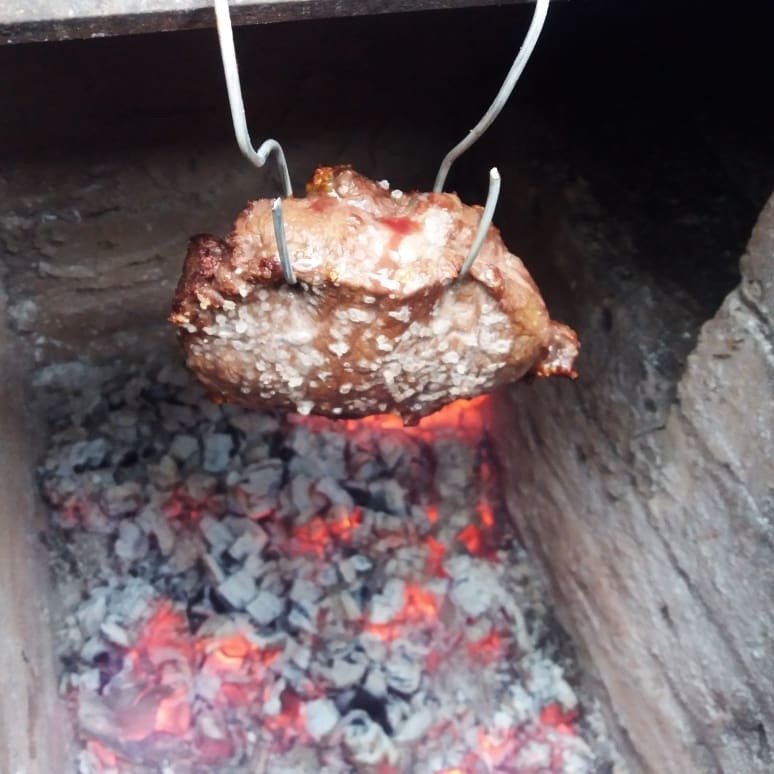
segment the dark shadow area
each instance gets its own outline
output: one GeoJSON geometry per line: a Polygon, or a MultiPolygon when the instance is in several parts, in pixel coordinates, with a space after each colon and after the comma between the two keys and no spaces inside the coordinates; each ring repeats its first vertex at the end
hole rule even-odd
{"type": "MultiPolygon", "coordinates": [[[[708,315],[738,279],[736,263],[758,212],[774,185],[774,143],[771,139],[774,64],[770,40],[774,11],[770,3],[746,3],[744,14],[698,2],[671,4],[577,0],[552,4],[543,38],[509,106],[489,135],[458,165],[449,182],[470,199],[483,199],[487,168],[493,164],[510,165],[559,184],[582,179],[610,218],[629,234],[641,269],[684,289],[708,315]]],[[[531,5],[292,23],[239,28],[236,39],[253,137],[277,136],[289,147],[341,136],[342,156],[318,159],[322,163],[344,163],[353,138],[401,151],[408,144],[420,145],[422,162],[413,176],[369,166],[367,149],[356,161],[363,171],[406,187],[428,187],[444,151],[474,123],[493,95],[529,23],[531,5]]],[[[6,162],[77,155],[105,157],[138,148],[188,145],[202,149],[233,142],[214,29],[97,40],[0,48],[0,87],[5,107],[0,118],[0,155],[6,162]]]]}

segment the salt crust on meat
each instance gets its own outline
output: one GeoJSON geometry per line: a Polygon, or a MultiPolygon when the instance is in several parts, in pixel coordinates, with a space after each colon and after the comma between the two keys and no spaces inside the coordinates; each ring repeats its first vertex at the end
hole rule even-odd
{"type": "Polygon", "coordinates": [[[226,241],[202,234],[191,240],[170,320],[177,325],[187,364],[214,395],[246,406],[282,408],[337,417],[356,417],[390,411],[411,422],[458,398],[473,397],[530,373],[575,375],[571,367],[578,350],[577,336],[567,326],[551,321],[537,288],[519,258],[508,252],[497,229],[491,226],[478,258],[466,278],[455,282],[479,223],[482,208],[463,205],[454,193],[403,193],[363,177],[349,167],[319,167],[307,187],[307,197],[283,201],[286,238],[298,284],[291,287],[283,282],[272,224],[270,199],[249,202],[226,241]]]}

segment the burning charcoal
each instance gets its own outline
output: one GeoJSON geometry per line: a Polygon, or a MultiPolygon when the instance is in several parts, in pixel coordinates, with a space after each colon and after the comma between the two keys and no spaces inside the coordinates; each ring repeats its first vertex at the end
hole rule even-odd
{"type": "Polygon", "coordinates": [[[319,587],[310,581],[300,578],[296,578],[293,583],[289,595],[290,599],[305,611],[311,619],[317,614],[318,602],[321,596],[321,591],[319,587]]]}
{"type": "Polygon", "coordinates": [[[167,384],[176,388],[185,388],[191,384],[191,378],[189,372],[181,365],[174,363],[165,363],[156,375],[156,380],[162,384],[167,384]]]}
{"type": "Polygon", "coordinates": [[[474,559],[468,556],[460,555],[451,558],[444,563],[444,568],[451,577],[452,581],[450,596],[452,600],[467,616],[474,617],[482,615],[491,607],[495,600],[494,595],[497,588],[497,578],[492,568],[482,561],[474,559]]]}
{"type": "Polygon", "coordinates": [[[108,452],[108,441],[104,438],[99,438],[88,441],[79,441],[74,443],[70,448],[68,459],[69,467],[74,470],[80,470],[98,468],[103,464],[108,452]]]}
{"type": "Polygon", "coordinates": [[[185,463],[199,451],[199,441],[194,436],[186,434],[176,434],[173,438],[168,451],[169,455],[181,463],[185,463]]]}
{"type": "Polygon", "coordinates": [[[84,664],[92,664],[97,663],[98,659],[104,658],[107,649],[113,649],[113,646],[107,644],[104,638],[100,635],[91,637],[83,644],[80,650],[80,657],[84,664]]]}
{"type": "Polygon", "coordinates": [[[131,642],[129,632],[112,618],[108,618],[100,625],[100,632],[108,641],[125,648],[130,647],[131,642]]]}
{"type": "Polygon", "coordinates": [[[271,563],[266,561],[258,554],[251,553],[245,556],[242,566],[243,570],[253,576],[257,580],[265,581],[263,577],[268,569],[271,567],[271,563]]]}
{"type": "Polygon", "coordinates": [[[395,765],[399,757],[396,749],[379,724],[373,721],[364,710],[353,710],[346,715],[342,721],[343,741],[355,761],[360,764],[373,766],[383,763],[395,765]]]}
{"type": "Polygon", "coordinates": [[[370,603],[369,618],[370,622],[374,624],[383,624],[391,622],[399,613],[403,609],[405,602],[405,584],[402,580],[395,578],[391,578],[385,585],[381,594],[375,594],[370,603]]]}
{"type": "Polygon", "coordinates": [[[367,557],[360,554],[356,554],[349,557],[349,561],[357,572],[366,572],[373,567],[373,562],[367,557]]]}
{"type": "Polygon", "coordinates": [[[197,404],[197,409],[199,413],[207,419],[210,423],[215,424],[222,418],[222,411],[221,406],[215,403],[204,395],[197,404]]]}
{"type": "Polygon", "coordinates": [[[187,495],[193,500],[198,503],[203,503],[215,492],[217,485],[217,480],[214,476],[204,473],[197,472],[187,476],[185,480],[184,487],[187,495]]]}
{"type": "Polygon", "coordinates": [[[387,684],[381,668],[375,667],[369,670],[364,683],[364,690],[373,697],[380,698],[384,698],[387,693],[387,684]]]}
{"type": "Polygon", "coordinates": [[[402,722],[400,726],[396,726],[396,732],[393,738],[396,743],[403,744],[414,743],[421,739],[428,731],[433,724],[434,720],[434,715],[428,707],[423,706],[415,710],[411,711],[407,718],[402,722]]]}
{"type": "Polygon", "coordinates": [[[378,446],[380,455],[386,466],[390,471],[394,471],[405,458],[411,455],[414,450],[413,445],[405,435],[400,435],[396,433],[386,433],[378,438],[378,446]]]}
{"type": "Polygon", "coordinates": [[[84,637],[90,637],[96,634],[105,617],[108,605],[108,597],[111,591],[106,587],[98,587],[92,591],[89,597],[80,604],[76,614],[76,618],[81,631],[84,637]]]}
{"type": "Polygon", "coordinates": [[[296,644],[292,652],[292,660],[301,670],[307,670],[311,662],[312,652],[310,648],[305,646],[296,644]]]}
{"type": "Polygon", "coordinates": [[[143,531],[155,537],[160,553],[165,557],[170,555],[174,546],[175,540],[175,535],[167,520],[159,511],[155,506],[151,504],[143,507],[135,518],[135,521],[143,531]]]}
{"type": "Polygon", "coordinates": [[[547,658],[533,655],[526,660],[529,665],[528,674],[524,685],[540,706],[555,702],[559,702],[564,709],[571,709],[577,705],[577,696],[564,679],[562,667],[547,658]]]}
{"type": "Polygon", "coordinates": [[[194,567],[204,552],[204,547],[200,536],[188,531],[180,531],[177,536],[170,559],[170,566],[178,573],[184,573],[194,567]]]}
{"type": "Polygon", "coordinates": [[[295,629],[306,631],[312,634],[317,633],[316,616],[312,618],[306,610],[294,605],[289,614],[287,620],[289,625],[295,629]]]}
{"type": "Polygon", "coordinates": [[[286,686],[286,682],[283,678],[279,678],[270,688],[268,693],[264,693],[263,713],[267,715],[274,717],[279,715],[282,710],[281,696],[286,686]]]}
{"type": "Polygon", "coordinates": [[[406,512],[406,492],[395,479],[389,479],[375,482],[368,487],[375,504],[374,507],[380,510],[384,510],[391,514],[404,515],[406,512]]]}
{"type": "Polygon", "coordinates": [[[507,688],[506,697],[504,702],[504,706],[509,712],[517,724],[524,723],[535,716],[538,704],[534,699],[525,689],[521,683],[512,683],[507,688]]]}
{"type": "Polygon", "coordinates": [[[331,505],[336,505],[341,506],[349,512],[354,508],[354,502],[349,492],[345,489],[335,480],[329,476],[325,476],[314,483],[314,491],[326,497],[331,505]]]}
{"type": "Polygon", "coordinates": [[[132,521],[123,520],[119,526],[118,538],[114,545],[114,551],[118,557],[128,562],[132,562],[144,558],[148,551],[149,547],[147,537],[141,530],[137,524],[132,521]]]}
{"type": "Polygon", "coordinates": [[[422,678],[423,664],[417,657],[413,656],[404,647],[399,647],[390,657],[384,666],[385,672],[385,677],[388,687],[397,692],[406,695],[414,694],[418,689],[422,678]]]}
{"type": "Polygon", "coordinates": [[[345,645],[339,653],[334,656],[330,666],[319,667],[319,673],[334,686],[338,689],[349,688],[361,682],[368,665],[368,657],[361,651],[345,645]]]}
{"type": "Polygon", "coordinates": [[[233,535],[223,522],[210,516],[204,516],[199,523],[199,528],[208,543],[216,555],[223,553],[233,541],[233,535]]]}
{"type": "Polygon", "coordinates": [[[573,717],[577,700],[561,669],[544,650],[554,643],[531,568],[507,532],[495,562],[458,537],[466,529],[486,530],[477,512],[483,485],[478,473],[478,440],[448,433],[291,418],[215,406],[181,372],[150,380],[114,368],[93,379],[90,393],[81,368],[72,383],[83,395],[49,401],[55,426],[40,477],[55,522],[70,529],[61,563],[72,562],[79,578],[58,585],[63,621],[58,647],[64,672],[62,689],[79,709],[79,735],[89,741],[88,771],[111,771],[113,751],[128,771],[264,771],[268,774],[335,774],[345,770],[440,771],[549,770],[579,774],[594,770],[586,744],[556,726],[573,717]]]}
{"type": "Polygon", "coordinates": [[[237,414],[229,418],[229,424],[242,432],[250,439],[254,439],[260,436],[268,435],[276,432],[279,428],[279,422],[275,415],[267,412],[251,411],[237,414]]]}
{"type": "Polygon", "coordinates": [[[161,403],[159,406],[164,428],[168,430],[173,431],[183,428],[191,428],[195,426],[198,418],[190,406],[168,403],[161,403]]]}
{"type": "Polygon", "coordinates": [[[113,485],[105,489],[102,494],[100,502],[102,509],[107,516],[112,517],[119,517],[135,512],[141,504],[143,499],[143,491],[141,485],[136,482],[127,482],[122,484],[113,485]]]}
{"type": "Polygon", "coordinates": [[[303,517],[307,517],[321,510],[326,504],[324,496],[317,495],[313,488],[314,482],[312,478],[304,474],[295,474],[290,481],[290,488],[289,492],[292,504],[298,513],[303,517]]]}
{"type": "Polygon", "coordinates": [[[171,455],[167,455],[162,456],[157,464],[148,466],[148,476],[150,480],[157,489],[161,491],[166,491],[172,489],[179,481],[179,472],[177,464],[171,455]]]}
{"type": "Polygon", "coordinates": [[[218,561],[217,557],[210,553],[206,553],[200,558],[208,574],[216,584],[220,584],[226,581],[227,575],[218,561]]]}
{"type": "Polygon", "coordinates": [[[318,582],[324,589],[328,589],[334,586],[338,585],[338,575],[334,565],[325,565],[320,571],[318,575],[318,582]]]}
{"type": "Polygon", "coordinates": [[[339,603],[343,612],[345,619],[351,622],[359,621],[362,617],[362,611],[360,606],[352,594],[348,590],[344,589],[339,592],[338,597],[339,603]]]}
{"type": "Polygon", "coordinates": [[[357,575],[356,571],[349,558],[342,558],[337,563],[337,567],[342,578],[347,584],[351,584],[356,579],[357,575]]]}
{"type": "Polygon", "coordinates": [[[102,677],[101,672],[98,668],[94,668],[75,676],[72,684],[81,690],[95,692],[99,691],[101,689],[102,677]]]}
{"type": "Polygon", "coordinates": [[[254,599],[247,604],[246,611],[258,624],[264,626],[269,624],[281,615],[284,609],[284,604],[278,596],[270,591],[266,590],[260,590],[254,599]]]}
{"type": "Polygon", "coordinates": [[[222,583],[217,586],[217,593],[234,609],[244,609],[247,604],[256,597],[255,579],[251,575],[243,570],[240,570],[231,575],[222,583]]]}
{"type": "Polygon", "coordinates": [[[117,428],[136,428],[139,423],[139,418],[137,412],[129,408],[122,408],[110,412],[109,416],[109,420],[112,425],[117,428]]]}
{"type": "Polygon", "coordinates": [[[229,504],[234,512],[260,519],[276,506],[276,500],[282,481],[284,473],[282,460],[270,459],[259,463],[253,463],[244,472],[238,482],[232,486],[229,495],[229,504]]]}
{"type": "Polygon", "coordinates": [[[228,553],[237,560],[241,560],[248,556],[256,556],[260,554],[268,541],[268,537],[265,531],[257,524],[253,522],[248,522],[245,526],[245,530],[232,544],[229,548],[228,553]]]}
{"type": "Polygon", "coordinates": [[[228,739],[228,735],[219,718],[214,712],[206,710],[199,710],[196,715],[195,721],[197,730],[202,736],[215,741],[224,741],[228,739]]]}
{"type": "Polygon", "coordinates": [[[339,720],[339,713],[332,701],[328,699],[318,699],[306,703],[303,707],[303,714],[306,724],[306,729],[312,738],[318,741],[331,732],[339,720]]]}
{"type": "Polygon", "coordinates": [[[204,441],[204,453],[203,466],[204,470],[210,473],[219,473],[224,471],[227,467],[230,461],[233,448],[233,440],[231,435],[223,433],[214,433],[206,437],[204,441]]]}
{"type": "Polygon", "coordinates": [[[358,641],[371,662],[381,663],[387,658],[387,644],[383,638],[377,635],[372,634],[367,631],[358,636],[358,641]]]}
{"type": "Polygon", "coordinates": [[[443,437],[433,441],[433,449],[436,460],[441,464],[436,465],[435,487],[440,499],[447,500],[451,502],[465,502],[467,498],[466,493],[474,479],[475,458],[472,450],[465,444],[456,439],[443,437]]]}

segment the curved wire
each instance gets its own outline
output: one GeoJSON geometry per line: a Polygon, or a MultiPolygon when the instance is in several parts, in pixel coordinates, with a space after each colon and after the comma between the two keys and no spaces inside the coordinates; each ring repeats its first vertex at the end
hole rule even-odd
{"type": "Polygon", "coordinates": [[[497,168],[490,169],[489,187],[486,202],[475,237],[467,256],[461,268],[457,280],[462,279],[467,274],[477,257],[480,251],[492,221],[499,196],[501,184],[501,178],[497,168]]]}
{"type": "Polygon", "coordinates": [[[280,262],[285,280],[289,285],[295,284],[297,280],[290,260],[285,233],[282,210],[282,199],[278,197],[273,201],[272,208],[272,214],[273,224],[280,262]]]}
{"type": "Polygon", "coordinates": [[[452,148],[444,158],[437,174],[433,188],[434,192],[442,192],[449,171],[454,161],[476,142],[492,124],[499,114],[509,98],[531,55],[541,33],[548,9],[549,0],[537,0],[533,17],[523,43],[501,87],[489,108],[481,119],[462,141],[452,148]]]}
{"type": "Polygon", "coordinates": [[[279,142],[271,138],[264,141],[257,150],[253,147],[247,126],[243,99],[234,43],[233,33],[228,0],[214,0],[217,28],[229,102],[234,130],[237,142],[242,153],[257,167],[262,167],[271,153],[275,153],[282,178],[285,195],[289,197],[293,194],[288,168],[284,152],[279,142]]]}

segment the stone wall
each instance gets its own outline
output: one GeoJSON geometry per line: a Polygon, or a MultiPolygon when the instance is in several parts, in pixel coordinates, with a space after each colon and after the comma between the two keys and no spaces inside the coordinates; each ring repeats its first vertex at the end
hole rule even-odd
{"type": "Polygon", "coordinates": [[[695,345],[690,305],[629,268],[622,254],[614,271],[605,270],[604,253],[619,247],[600,239],[592,218],[558,226],[552,248],[553,266],[563,278],[564,312],[578,327],[584,349],[579,382],[518,385],[498,398],[498,410],[509,419],[499,439],[509,478],[509,507],[526,541],[546,569],[562,620],[580,647],[632,764],[653,772],[770,772],[774,766],[774,496],[774,197],[763,210],[741,264],[744,279],[702,327],[695,345]]]}
{"type": "Polygon", "coordinates": [[[20,367],[20,350],[6,326],[5,297],[0,288],[0,494],[0,608],[0,772],[14,774],[57,771],[65,741],[66,727],[57,698],[48,608],[47,552],[41,539],[44,521],[36,507],[34,492],[32,444],[23,404],[23,381],[20,367]]]}

